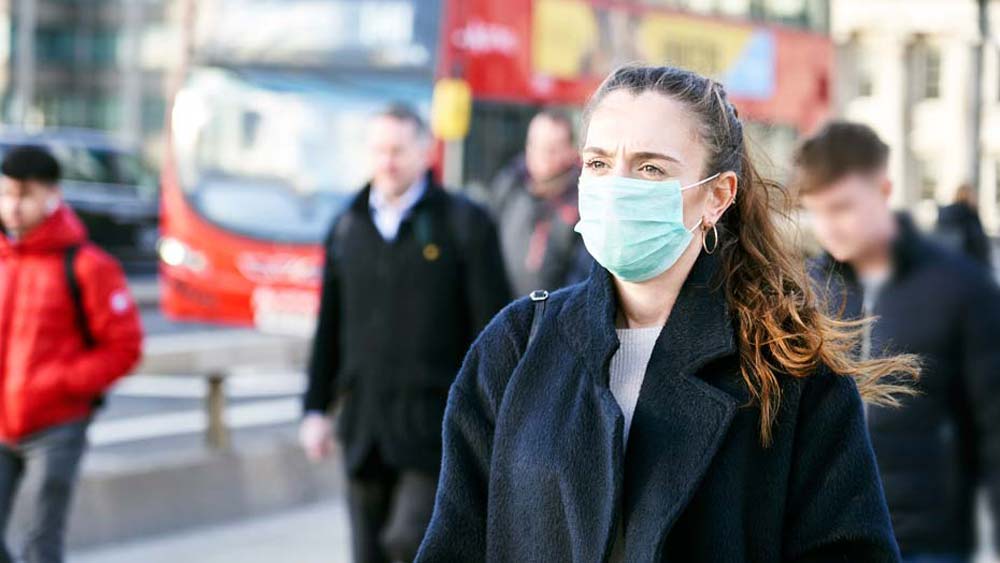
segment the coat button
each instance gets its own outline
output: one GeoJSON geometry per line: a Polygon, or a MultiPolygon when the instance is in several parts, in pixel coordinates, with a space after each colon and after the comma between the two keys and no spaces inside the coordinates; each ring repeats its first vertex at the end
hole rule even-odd
{"type": "Polygon", "coordinates": [[[440,256],[440,250],[438,246],[434,243],[430,243],[425,245],[423,249],[423,257],[428,261],[432,262],[437,260],[440,256]]]}

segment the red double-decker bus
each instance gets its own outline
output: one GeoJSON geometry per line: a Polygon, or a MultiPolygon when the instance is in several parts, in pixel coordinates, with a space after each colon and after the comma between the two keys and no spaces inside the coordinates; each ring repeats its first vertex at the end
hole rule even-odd
{"type": "Polygon", "coordinates": [[[323,237],[336,213],[365,181],[364,125],[371,114],[390,101],[404,101],[428,112],[436,80],[462,79],[472,91],[471,129],[449,156],[456,159],[462,185],[484,188],[495,171],[520,149],[527,122],[540,105],[580,107],[605,74],[618,64],[637,61],[686,67],[720,79],[726,86],[758,143],[776,157],[786,154],[797,135],[812,128],[829,113],[833,49],[825,32],[821,2],[781,0],[773,14],[756,9],[746,14],[759,20],[677,11],[647,1],[549,0],[200,0],[191,4],[190,57],[170,107],[167,151],[162,171],[161,308],[171,318],[256,326],[266,331],[309,333],[317,312],[323,237]]]}

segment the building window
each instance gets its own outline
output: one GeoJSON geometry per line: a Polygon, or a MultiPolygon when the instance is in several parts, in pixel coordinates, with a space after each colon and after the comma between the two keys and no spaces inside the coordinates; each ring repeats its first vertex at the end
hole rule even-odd
{"type": "Polygon", "coordinates": [[[874,71],[872,62],[872,58],[863,48],[857,47],[854,52],[856,63],[856,93],[857,97],[871,97],[874,93],[874,71]]]}
{"type": "Polygon", "coordinates": [[[147,96],[142,103],[142,125],[143,131],[147,134],[160,132],[164,128],[166,105],[164,98],[161,96],[147,96]]]}
{"type": "Polygon", "coordinates": [[[915,90],[918,99],[936,99],[940,97],[941,70],[941,54],[938,48],[923,41],[919,41],[913,48],[913,74],[915,90]]]}
{"type": "Polygon", "coordinates": [[[88,118],[88,99],[82,95],[70,93],[40,93],[37,97],[37,103],[44,116],[45,123],[49,126],[74,127],[89,127],[88,118]]]}
{"type": "Polygon", "coordinates": [[[807,0],[766,0],[764,4],[765,12],[765,18],[769,21],[795,26],[806,27],[810,26],[808,6],[807,0]]]}
{"type": "Polygon", "coordinates": [[[1000,218],[1000,159],[994,160],[994,206],[995,214],[996,212],[1000,218]]]}
{"type": "Polygon", "coordinates": [[[753,9],[757,3],[750,0],[719,0],[717,10],[723,15],[736,18],[750,19],[753,15],[753,9]]]}
{"type": "Polygon", "coordinates": [[[76,53],[76,34],[73,28],[38,28],[35,33],[35,54],[39,61],[48,63],[71,64],[75,61],[76,53]]]}
{"type": "Polygon", "coordinates": [[[829,0],[619,0],[610,2],[602,2],[598,4],[636,4],[665,7],[707,15],[721,15],[733,18],[767,22],[825,32],[829,30],[829,0]]]}
{"type": "Polygon", "coordinates": [[[110,94],[106,94],[98,98],[92,100],[91,105],[92,109],[88,126],[94,128],[109,130],[118,130],[121,126],[123,107],[123,103],[120,96],[110,94]]]}
{"type": "Polygon", "coordinates": [[[995,54],[997,63],[996,62],[997,90],[997,100],[1000,101],[1000,49],[998,49],[995,54]]]}
{"type": "Polygon", "coordinates": [[[841,91],[847,99],[871,97],[874,93],[874,82],[875,72],[872,55],[866,47],[866,41],[862,35],[855,33],[837,50],[838,67],[845,69],[843,84],[845,88],[841,91]]]}
{"type": "Polygon", "coordinates": [[[917,176],[919,195],[919,200],[936,200],[938,183],[936,167],[928,161],[917,160],[917,176]]]}
{"type": "Polygon", "coordinates": [[[935,48],[930,48],[927,53],[925,60],[924,93],[924,97],[928,99],[937,99],[940,95],[941,54],[939,50],[935,48]]]}
{"type": "Polygon", "coordinates": [[[91,60],[98,66],[113,66],[118,63],[119,44],[120,40],[119,33],[115,31],[104,30],[96,32],[92,35],[91,50],[91,60]]]}

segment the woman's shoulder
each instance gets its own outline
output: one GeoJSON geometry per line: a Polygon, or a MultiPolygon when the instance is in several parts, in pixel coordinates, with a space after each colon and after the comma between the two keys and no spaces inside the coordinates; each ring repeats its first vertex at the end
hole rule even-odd
{"type": "Polygon", "coordinates": [[[806,376],[795,376],[779,371],[779,381],[783,392],[788,392],[795,387],[802,393],[814,393],[818,392],[857,393],[857,385],[854,377],[838,373],[824,363],[818,363],[806,376]]]}
{"type": "Polygon", "coordinates": [[[823,416],[827,413],[838,413],[840,416],[863,412],[863,403],[855,377],[838,373],[821,363],[809,375],[802,377],[783,376],[782,391],[785,401],[795,397],[798,417],[823,416]]]}
{"type": "Polygon", "coordinates": [[[531,328],[536,314],[541,313],[548,317],[558,316],[565,303],[577,293],[584,291],[586,282],[582,282],[550,293],[541,307],[529,296],[518,298],[501,310],[484,329],[473,345],[473,349],[478,349],[483,352],[497,352],[505,348],[519,358],[526,349],[531,328]]]}
{"type": "Polygon", "coordinates": [[[459,377],[461,386],[478,388],[490,395],[501,395],[511,375],[519,363],[527,348],[532,325],[535,315],[541,312],[546,318],[544,328],[558,316],[568,299],[572,298],[576,293],[584,290],[584,282],[551,293],[545,301],[544,309],[538,308],[535,301],[526,296],[513,301],[498,313],[477,337],[468,354],[459,377]]]}
{"type": "MultiPolygon", "coordinates": [[[[764,353],[772,365],[779,366],[775,371],[776,382],[783,403],[792,400],[810,400],[816,396],[832,394],[844,398],[859,397],[858,385],[854,377],[838,373],[822,362],[818,363],[804,376],[793,375],[786,370],[780,368],[780,363],[765,351],[764,353]]],[[[740,401],[752,400],[749,384],[741,372],[740,367],[742,354],[719,359],[728,367],[721,372],[726,376],[715,381],[716,386],[722,387],[740,401]]]]}

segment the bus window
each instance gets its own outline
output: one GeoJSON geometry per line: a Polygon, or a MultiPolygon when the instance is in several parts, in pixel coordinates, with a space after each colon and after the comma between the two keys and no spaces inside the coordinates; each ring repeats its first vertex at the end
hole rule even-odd
{"type": "MultiPolygon", "coordinates": [[[[386,102],[346,83],[333,84],[297,76],[255,71],[238,72],[208,68],[195,72],[178,95],[173,112],[174,148],[180,182],[190,202],[202,216],[221,227],[256,239],[296,243],[315,243],[321,240],[336,213],[366,180],[365,128],[368,118],[386,102]]],[[[412,98],[403,87],[393,99],[412,98]]]]}

